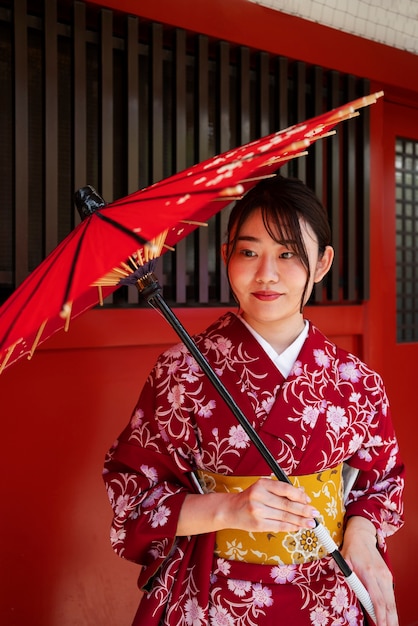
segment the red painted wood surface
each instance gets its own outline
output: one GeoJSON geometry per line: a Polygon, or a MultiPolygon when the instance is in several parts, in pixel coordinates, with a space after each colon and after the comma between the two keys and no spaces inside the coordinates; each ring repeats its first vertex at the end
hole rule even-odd
{"type": "Polygon", "coordinates": [[[268,51],[276,54],[372,79],[385,85],[391,85],[415,91],[418,72],[418,55],[392,48],[386,45],[360,38],[315,22],[301,19],[246,0],[196,0],[156,0],[140,3],[136,0],[89,0],[93,3],[148,19],[161,22],[229,41],[268,51]]]}
{"type": "MultiPolygon", "coordinates": [[[[119,311],[92,311],[73,323],[69,333],[57,335],[39,350],[31,362],[22,361],[0,375],[0,387],[3,447],[0,462],[2,500],[0,613],[2,623],[12,626],[98,626],[129,625],[139,597],[135,587],[137,568],[113,555],[108,539],[110,512],[100,475],[104,453],[127,421],[142,384],[158,353],[177,340],[173,330],[152,310],[123,310],[119,311]]],[[[417,502],[418,473],[415,446],[418,403],[415,391],[418,366],[418,344],[398,346],[395,339],[394,158],[394,137],[398,132],[418,139],[417,121],[418,113],[418,56],[390,49],[313,23],[286,16],[242,0],[176,0],[156,0],[140,3],[135,0],[100,0],[101,5],[137,13],[149,18],[335,69],[373,79],[372,90],[386,89],[385,102],[374,106],[371,117],[371,299],[365,305],[352,307],[319,307],[309,311],[309,316],[322,330],[345,347],[354,351],[385,376],[403,454],[408,466],[407,525],[391,542],[401,626],[418,624],[418,610],[415,603],[416,581],[413,566],[418,559],[417,502]]],[[[190,333],[204,328],[220,311],[215,309],[179,310],[179,317],[190,333]]]]}
{"type": "Polygon", "coordinates": [[[418,528],[415,521],[418,517],[418,472],[416,442],[418,408],[417,387],[418,359],[418,343],[408,343],[398,344],[396,340],[396,295],[395,202],[394,153],[396,136],[418,140],[418,107],[412,107],[409,99],[406,107],[399,104],[399,93],[387,92],[383,119],[375,119],[373,131],[375,138],[372,157],[375,165],[372,169],[371,187],[372,191],[372,229],[370,242],[372,286],[370,302],[367,307],[368,324],[365,330],[369,347],[369,358],[383,375],[391,402],[395,425],[407,471],[405,502],[406,526],[390,541],[392,561],[395,573],[396,590],[402,626],[411,626],[418,623],[418,608],[415,600],[416,590],[416,578],[414,574],[414,565],[418,559],[418,528]]]}
{"type": "MultiPolygon", "coordinates": [[[[2,373],[0,383],[3,451],[0,457],[1,492],[3,504],[0,531],[2,537],[0,603],[2,622],[8,626],[98,626],[130,625],[139,597],[136,587],[137,567],[118,558],[111,550],[109,539],[111,512],[101,479],[101,470],[105,452],[127,422],[142,385],[158,354],[179,339],[164,319],[151,309],[133,310],[93,310],[73,322],[68,333],[58,333],[36,351],[32,361],[22,360],[2,373]]],[[[340,343],[350,349],[358,350],[361,346],[362,307],[355,307],[357,313],[352,317],[348,306],[338,311],[315,309],[309,317],[322,328],[326,319],[331,334],[335,332],[340,343]]],[[[203,308],[177,311],[180,320],[190,333],[201,331],[225,309],[203,308]]]]}

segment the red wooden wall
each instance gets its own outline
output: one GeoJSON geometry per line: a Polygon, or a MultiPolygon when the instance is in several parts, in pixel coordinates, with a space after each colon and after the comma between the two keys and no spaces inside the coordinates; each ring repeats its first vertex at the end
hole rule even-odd
{"type": "MultiPolygon", "coordinates": [[[[126,422],[145,378],[157,354],[178,339],[164,321],[152,310],[92,311],[73,322],[68,334],[57,334],[36,353],[32,361],[18,363],[0,375],[2,438],[0,472],[2,489],[0,610],[1,622],[10,626],[93,626],[129,625],[139,598],[134,584],[138,568],[115,557],[108,542],[110,512],[100,475],[105,452],[126,422]]],[[[374,91],[383,87],[387,94],[385,102],[374,105],[371,118],[372,141],[371,218],[371,300],[362,306],[318,308],[309,311],[309,317],[337,342],[363,356],[386,380],[404,458],[408,465],[407,525],[390,544],[396,579],[401,626],[418,624],[418,610],[414,601],[415,575],[411,566],[418,559],[416,486],[418,477],[414,440],[418,402],[413,393],[418,361],[418,344],[397,346],[395,339],[394,209],[393,138],[397,132],[416,132],[418,95],[415,79],[418,74],[418,57],[274,12],[243,0],[176,0],[157,0],[141,4],[140,13],[146,17],[309,62],[371,78],[374,91]]],[[[199,331],[218,315],[218,309],[178,310],[179,317],[190,332],[199,331]]],[[[135,13],[139,12],[137,0],[100,0],[99,4],[135,13]]]]}
{"type": "MultiPolygon", "coordinates": [[[[101,471],[105,452],[125,425],[144,381],[157,355],[178,340],[170,326],[153,310],[100,311],[94,309],[73,322],[68,333],[57,334],[39,348],[31,362],[21,361],[4,371],[0,378],[3,452],[0,457],[0,471],[3,503],[0,533],[3,538],[0,594],[2,622],[8,626],[109,626],[129,624],[139,598],[136,586],[137,567],[114,556],[109,541],[111,512],[101,479],[101,471]]],[[[330,316],[328,330],[347,334],[333,337],[346,347],[357,351],[361,348],[362,310],[359,306],[354,317],[347,306],[330,316]]],[[[190,333],[200,331],[220,314],[221,309],[178,310],[179,318],[190,333]]],[[[323,327],[324,317],[318,309],[312,319],[323,327]]]]}

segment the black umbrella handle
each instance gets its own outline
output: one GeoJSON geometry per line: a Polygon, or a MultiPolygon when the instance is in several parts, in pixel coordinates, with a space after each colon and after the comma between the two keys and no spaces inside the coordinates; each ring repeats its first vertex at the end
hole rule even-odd
{"type": "MultiPolygon", "coordinates": [[[[166,302],[162,295],[162,288],[153,272],[148,272],[136,282],[140,294],[150,305],[158,309],[173,328],[188,349],[243,428],[254,445],[259,451],[277,479],[282,482],[292,484],[290,480],[271,453],[212,368],[180,321],[166,302]]],[[[367,590],[345,560],[325,526],[318,519],[314,518],[316,526],[314,531],[320,542],[334,560],[345,577],[346,581],[354,592],[372,620],[376,625],[376,618],[373,604],[367,590]]]]}
{"type": "Polygon", "coordinates": [[[196,361],[232,412],[253,443],[262,455],[265,460],[276,477],[280,481],[292,484],[285,472],[280,467],[275,459],[237,404],[231,395],[212,368],[180,321],[166,302],[161,293],[161,287],[157,284],[153,283],[150,287],[150,293],[140,292],[143,297],[153,306],[159,309],[159,310],[170,324],[191,353],[196,361]]]}

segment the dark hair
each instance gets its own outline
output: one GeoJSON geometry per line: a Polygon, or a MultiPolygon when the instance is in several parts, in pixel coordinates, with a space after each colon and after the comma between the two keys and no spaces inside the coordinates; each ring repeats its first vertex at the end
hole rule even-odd
{"type": "Polygon", "coordinates": [[[268,233],[276,242],[291,241],[295,251],[299,256],[307,272],[307,278],[301,301],[301,312],[310,279],[309,261],[300,226],[300,219],[304,220],[311,228],[317,237],[320,258],[331,241],[331,232],[327,214],[325,209],[313,191],[300,180],[295,178],[288,178],[278,175],[274,177],[263,180],[248,192],[241,200],[237,201],[232,210],[228,221],[226,267],[228,272],[229,261],[236,245],[237,237],[244,223],[255,210],[261,210],[263,222],[268,233]]]}

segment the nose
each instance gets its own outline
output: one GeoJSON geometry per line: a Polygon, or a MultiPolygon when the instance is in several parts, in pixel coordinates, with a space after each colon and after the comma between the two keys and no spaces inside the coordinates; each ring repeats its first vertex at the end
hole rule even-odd
{"type": "Polygon", "coordinates": [[[279,280],[279,274],[277,262],[277,257],[272,255],[264,255],[260,257],[256,273],[256,283],[262,284],[277,283],[279,280]]]}

